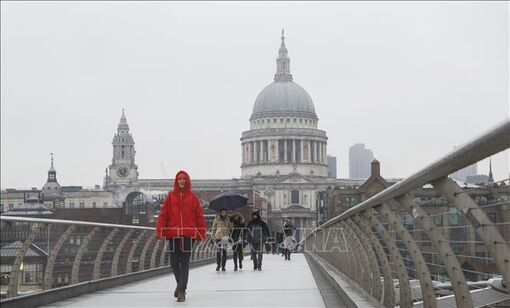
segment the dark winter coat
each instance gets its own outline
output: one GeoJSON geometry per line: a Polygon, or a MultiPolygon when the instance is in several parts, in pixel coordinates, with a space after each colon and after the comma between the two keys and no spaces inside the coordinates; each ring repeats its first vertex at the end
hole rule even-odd
{"type": "Polygon", "coordinates": [[[245,239],[247,230],[244,222],[244,218],[242,214],[238,212],[237,212],[232,215],[230,219],[233,224],[233,228],[231,232],[231,237],[234,242],[236,242],[240,240],[242,241],[245,239]],[[233,218],[235,217],[240,217],[237,221],[233,218]]]}
{"type": "Polygon", "coordinates": [[[270,232],[267,224],[260,218],[260,214],[256,211],[257,218],[251,220],[247,227],[248,231],[247,232],[247,236],[248,242],[250,242],[253,246],[258,247],[266,242],[266,238],[270,236],[270,232]]]}
{"type": "Polygon", "coordinates": [[[204,215],[198,198],[191,190],[191,183],[189,175],[184,171],[179,171],[175,177],[173,191],[168,193],[164,203],[161,208],[156,227],[156,235],[158,239],[165,238],[169,239],[177,237],[185,237],[195,239],[204,240],[206,231],[204,215]],[[181,176],[185,176],[186,180],[185,186],[182,192],[180,191],[177,179],[181,176]]]}

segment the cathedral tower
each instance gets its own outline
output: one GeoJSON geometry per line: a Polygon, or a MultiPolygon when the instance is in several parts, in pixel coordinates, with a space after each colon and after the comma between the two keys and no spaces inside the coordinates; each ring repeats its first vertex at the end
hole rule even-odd
{"type": "Polygon", "coordinates": [[[108,187],[124,185],[130,185],[138,181],[138,167],[135,163],[135,154],[136,152],[134,146],[135,144],[128,125],[124,110],[122,110],[122,115],[112,142],[113,148],[113,153],[112,162],[106,170],[105,182],[104,185],[106,190],[108,187]]]}

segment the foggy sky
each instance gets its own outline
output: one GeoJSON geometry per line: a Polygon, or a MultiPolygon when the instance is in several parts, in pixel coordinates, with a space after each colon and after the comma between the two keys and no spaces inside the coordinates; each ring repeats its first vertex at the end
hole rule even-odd
{"type": "MultiPolygon", "coordinates": [[[[321,128],[328,133],[328,154],[337,156],[338,177],[348,177],[348,148],[355,143],[365,143],[381,163],[381,174],[386,177],[405,177],[507,118],[509,113],[508,3],[370,2],[276,3],[248,2],[244,3],[110,2],[29,3],[1,2],[1,188],[41,187],[46,179],[50,152],[54,153],[58,180],[61,185],[102,185],[104,170],[111,162],[112,152],[111,142],[124,107],[136,145],[136,158],[141,178],[171,178],[180,169],[188,170],[193,178],[225,178],[240,177],[241,151],[241,132],[249,129],[249,119],[256,96],[274,77],[281,30],[284,26],[294,81],[304,87],[313,99],[321,128]]],[[[508,178],[509,160],[507,151],[493,157],[493,171],[496,179],[508,178]]],[[[479,173],[486,173],[489,165],[487,159],[479,164],[479,173]]]]}

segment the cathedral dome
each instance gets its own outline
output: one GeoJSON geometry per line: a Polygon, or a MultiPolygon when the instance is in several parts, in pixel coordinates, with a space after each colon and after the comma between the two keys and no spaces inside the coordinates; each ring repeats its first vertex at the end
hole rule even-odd
{"type": "Polygon", "coordinates": [[[293,81],[290,71],[290,59],[288,56],[288,51],[285,45],[284,35],[282,30],[281,44],[278,57],[276,60],[277,66],[277,71],[274,77],[274,82],[265,87],[256,98],[252,114],[250,120],[268,117],[304,117],[316,120],[317,118],[315,111],[313,102],[310,96],[305,89],[293,81]]]}
{"type": "Polygon", "coordinates": [[[305,89],[293,81],[275,81],[264,88],[256,98],[252,114],[251,119],[276,116],[285,116],[306,117],[314,119],[317,119],[312,99],[305,89]]]}

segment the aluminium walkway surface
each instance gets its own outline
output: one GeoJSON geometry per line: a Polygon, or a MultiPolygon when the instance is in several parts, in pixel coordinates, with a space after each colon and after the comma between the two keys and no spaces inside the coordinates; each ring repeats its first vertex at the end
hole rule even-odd
{"type": "Polygon", "coordinates": [[[185,303],[177,303],[173,295],[175,280],[172,274],[157,277],[73,298],[52,304],[44,307],[178,307],[324,307],[324,303],[309,266],[303,254],[292,254],[292,261],[285,261],[281,256],[265,254],[263,258],[262,271],[254,271],[252,262],[249,257],[245,257],[242,270],[234,272],[232,259],[227,261],[227,272],[215,272],[215,263],[191,269],[185,303]]]}

